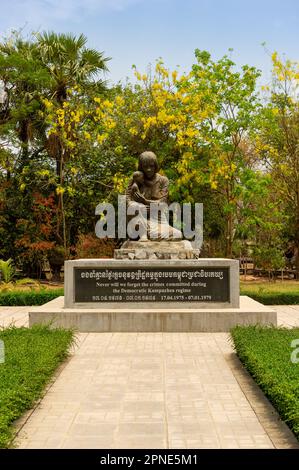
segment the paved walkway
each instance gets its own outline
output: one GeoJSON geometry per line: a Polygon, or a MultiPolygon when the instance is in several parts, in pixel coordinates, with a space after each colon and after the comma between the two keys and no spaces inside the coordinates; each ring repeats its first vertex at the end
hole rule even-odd
{"type": "MultiPolygon", "coordinates": [[[[81,333],[71,356],[60,368],[42,400],[18,422],[19,432],[15,442],[18,448],[244,448],[299,448],[298,442],[285,424],[280,421],[276,412],[241,365],[232,348],[228,333],[81,333]]],[[[13,321],[17,326],[28,325],[27,307],[0,307],[0,325],[8,325],[13,321]]],[[[299,306],[277,306],[279,324],[290,327],[299,325],[299,306]]]]}

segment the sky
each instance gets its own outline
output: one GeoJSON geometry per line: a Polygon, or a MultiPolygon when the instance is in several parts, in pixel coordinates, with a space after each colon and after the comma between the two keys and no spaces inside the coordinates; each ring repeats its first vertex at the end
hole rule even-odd
{"type": "Polygon", "coordinates": [[[262,70],[264,83],[270,80],[271,54],[274,50],[292,60],[299,61],[299,0],[133,0],[0,0],[0,38],[9,36],[11,30],[22,30],[25,37],[32,31],[41,31],[69,32],[75,34],[83,33],[88,39],[87,46],[104,52],[104,56],[112,58],[108,64],[109,72],[106,77],[112,84],[133,77],[132,64],[142,73],[146,72],[148,65],[155,63],[156,59],[162,58],[167,68],[173,70],[178,64],[182,72],[188,71],[195,61],[193,52],[196,48],[209,51],[216,61],[227,53],[237,65],[249,64],[262,70]],[[227,52],[232,47],[233,53],[227,52]]]}

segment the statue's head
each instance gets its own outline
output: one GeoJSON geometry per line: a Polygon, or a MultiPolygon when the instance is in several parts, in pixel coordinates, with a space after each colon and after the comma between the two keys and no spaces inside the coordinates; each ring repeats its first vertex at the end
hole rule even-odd
{"type": "Polygon", "coordinates": [[[148,179],[152,179],[158,171],[158,164],[157,157],[154,153],[150,151],[145,151],[147,152],[144,152],[139,155],[139,159],[138,170],[143,172],[146,178],[148,179]]]}
{"type": "Polygon", "coordinates": [[[135,171],[133,174],[133,181],[138,184],[140,184],[144,183],[144,173],[141,171],[135,171]]]}

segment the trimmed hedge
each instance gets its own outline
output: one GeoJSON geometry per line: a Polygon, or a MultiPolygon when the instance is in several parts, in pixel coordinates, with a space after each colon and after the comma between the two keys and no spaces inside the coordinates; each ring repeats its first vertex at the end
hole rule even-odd
{"type": "Polygon", "coordinates": [[[261,303],[265,305],[286,305],[299,304],[299,290],[296,292],[258,292],[246,291],[245,289],[241,289],[240,294],[248,296],[261,303]]]}
{"type": "Polygon", "coordinates": [[[64,291],[62,287],[58,289],[54,289],[26,290],[13,290],[5,292],[0,292],[0,306],[28,306],[41,305],[50,301],[60,296],[64,296],[64,291]]]}
{"type": "Polygon", "coordinates": [[[237,326],[231,330],[235,349],[241,361],[263,391],[276,408],[281,417],[288,425],[299,440],[299,362],[292,362],[291,357],[294,355],[297,361],[299,355],[296,349],[296,345],[292,345],[292,341],[299,339],[299,328],[290,329],[258,326],[251,326],[245,327],[237,326]]]}

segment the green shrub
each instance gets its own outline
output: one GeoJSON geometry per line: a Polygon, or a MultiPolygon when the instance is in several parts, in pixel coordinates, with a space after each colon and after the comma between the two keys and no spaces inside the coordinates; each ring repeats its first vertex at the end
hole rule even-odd
{"type": "Polygon", "coordinates": [[[50,301],[60,296],[64,295],[63,289],[41,289],[39,290],[10,290],[6,292],[0,292],[0,306],[26,306],[41,305],[50,301]]]}
{"type": "Polygon", "coordinates": [[[290,329],[269,327],[255,326],[241,327],[237,325],[231,332],[237,354],[242,362],[266,395],[276,408],[282,418],[289,426],[299,440],[299,363],[293,363],[291,360],[291,355],[294,350],[291,345],[292,340],[299,338],[299,328],[290,329]]]}
{"type": "Polygon", "coordinates": [[[9,259],[6,261],[0,259],[0,267],[1,279],[4,283],[8,283],[12,281],[12,280],[15,275],[15,269],[12,262],[12,259],[9,259]]]}
{"type": "Polygon", "coordinates": [[[251,290],[241,289],[241,295],[246,295],[263,304],[268,305],[284,305],[299,304],[299,290],[296,292],[272,292],[266,291],[254,292],[251,290]]]}
{"type": "Polygon", "coordinates": [[[33,279],[29,278],[22,278],[15,281],[15,283],[16,286],[27,286],[31,287],[40,288],[40,284],[38,280],[33,279]]]}

